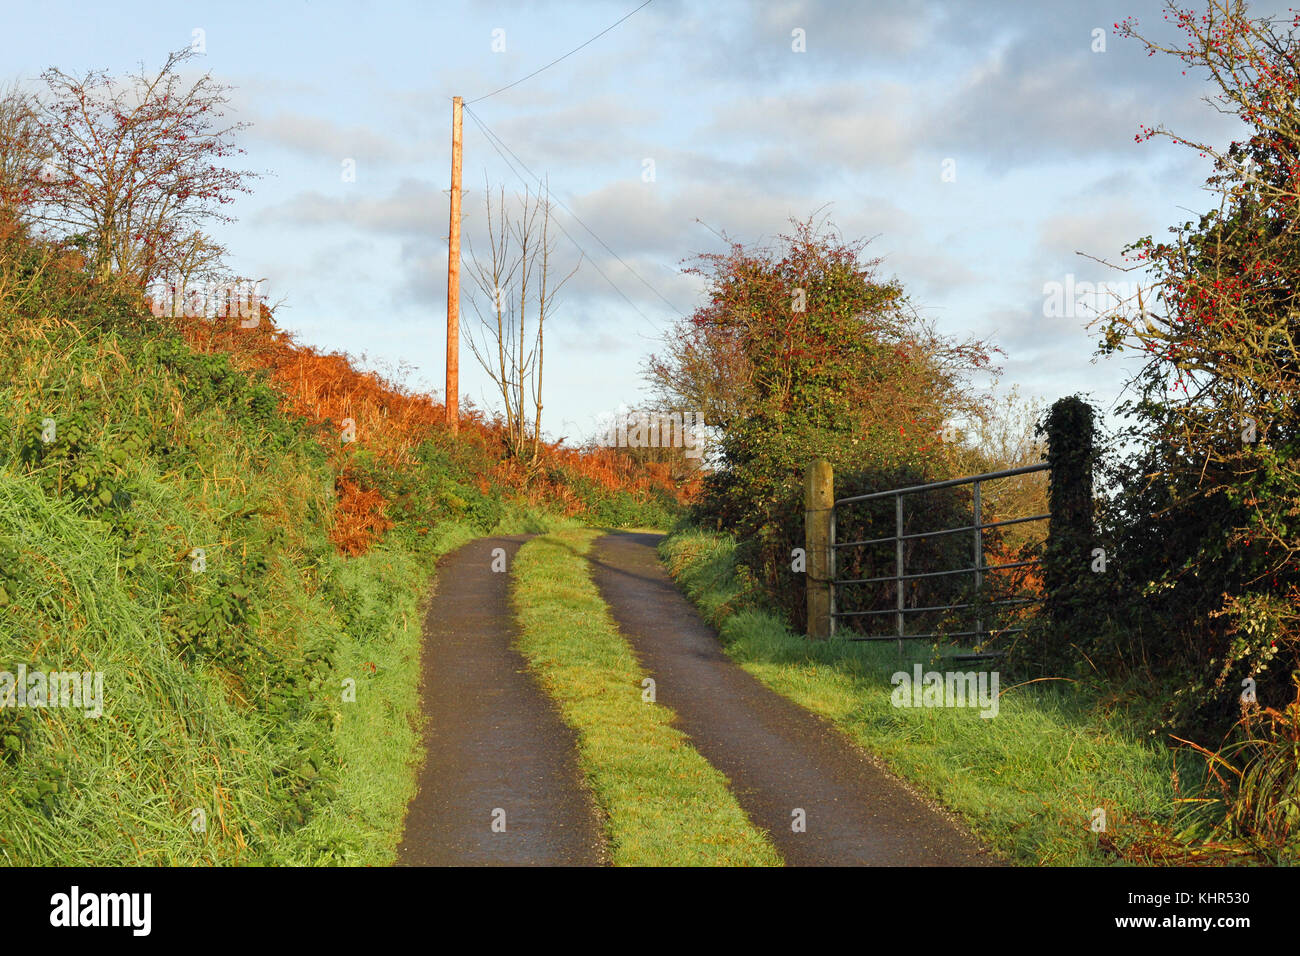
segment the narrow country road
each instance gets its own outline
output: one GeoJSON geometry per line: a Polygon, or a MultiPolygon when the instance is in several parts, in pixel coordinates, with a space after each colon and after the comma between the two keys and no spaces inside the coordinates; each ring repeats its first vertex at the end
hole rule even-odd
{"type": "Polygon", "coordinates": [[[972,837],[877,766],[833,726],[763,686],[723,653],[717,638],[661,567],[655,549],[661,534],[616,533],[598,539],[592,553],[592,575],[620,629],[655,682],[657,700],[677,712],[678,724],[699,752],[730,779],[734,795],[756,825],[766,829],[788,865],[987,865],[999,862],[972,837]],[[797,833],[792,826],[798,810],[803,811],[807,829],[797,833]]]}
{"type": "Polygon", "coordinates": [[[606,859],[600,823],[574,758],[574,737],[510,643],[514,632],[508,598],[509,574],[497,551],[497,570],[493,571],[494,549],[502,549],[509,562],[526,537],[498,537],[475,540],[439,561],[436,589],[426,612],[422,665],[423,714],[426,720],[427,756],[407,816],[403,840],[398,849],[398,865],[598,865],[606,859]]]}

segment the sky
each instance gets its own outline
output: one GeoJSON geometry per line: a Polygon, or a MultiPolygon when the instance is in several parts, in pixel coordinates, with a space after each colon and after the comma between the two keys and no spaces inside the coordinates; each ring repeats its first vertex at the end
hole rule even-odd
{"type": "MultiPolygon", "coordinates": [[[[279,322],[306,344],[347,352],[417,388],[441,396],[444,380],[452,96],[464,96],[464,251],[485,249],[484,187],[516,194],[545,176],[557,208],[556,274],[576,268],[546,329],[543,431],[576,443],[596,433],[604,415],[650,397],[641,368],[679,319],[705,302],[703,281],[682,271],[696,254],[725,251],[720,234],[746,244],[769,244],[796,221],[820,212],[847,239],[867,238],[882,278],[897,278],[920,313],[953,338],[985,338],[1000,349],[1001,376],[976,386],[1020,389],[1045,401],[1080,391],[1110,410],[1135,366],[1094,356],[1098,339],[1089,311],[1048,306],[1051,283],[1133,282],[1138,276],[1112,269],[1128,243],[1199,215],[1214,204],[1203,188],[1210,161],[1165,140],[1135,142],[1139,127],[1164,125],[1189,138],[1222,144],[1241,134],[1236,122],[1204,101],[1214,91],[1203,77],[1118,35],[1113,24],[1133,16],[1144,35],[1174,38],[1157,2],[678,2],[385,3],[317,2],[4,4],[0,77],[40,90],[41,71],[156,71],[174,49],[201,47],[186,76],[206,71],[230,88],[231,119],[242,123],[239,165],[261,175],[228,209],[237,220],[212,228],[236,274],[260,280],[279,322]],[[496,92],[586,43],[570,56],[507,90],[496,92]]],[[[462,347],[461,395],[488,411],[501,408],[490,379],[462,347]]],[[[468,271],[462,277],[462,334],[477,329],[468,271]]]]}

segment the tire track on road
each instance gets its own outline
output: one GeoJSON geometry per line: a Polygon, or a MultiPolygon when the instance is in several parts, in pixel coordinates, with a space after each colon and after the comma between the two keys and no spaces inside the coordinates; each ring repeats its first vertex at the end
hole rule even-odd
{"type": "Polygon", "coordinates": [[[508,601],[509,573],[493,570],[494,548],[505,552],[504,569],[528,536],[503,536],[475,540],[439,560],[436,588],[425,615],[422,660],[422,712],[426,723],[426,759],[418,780],[418,792],[409,805],[398,865],[599,865],[606,859],[602,829],[575,759],[575,738],[512,645],[515,629],[508,601]],[[504,810],[504,832],[493,830],[494,813],[504,810]]]}

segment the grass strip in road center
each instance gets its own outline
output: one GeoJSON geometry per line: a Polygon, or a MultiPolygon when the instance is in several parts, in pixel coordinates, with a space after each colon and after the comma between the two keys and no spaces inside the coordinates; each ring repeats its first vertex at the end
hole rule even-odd
{"type": "Polygon", "coordinates": [[[727,779],[695,750],[688,737],[675,727],[672,709],[646,700],[645,673],[612,620],[590,576],[586,556],[601,531],[568,528],[532,540],[518,552],[512,567],[512,604],[521,631],[518,648],[579,739],[579,763],[603,813],[613,862],[617,865],[672,866],[699,865],[781,865],[781,858],[763,831],[752,825],[728,788],[727,779]]]}

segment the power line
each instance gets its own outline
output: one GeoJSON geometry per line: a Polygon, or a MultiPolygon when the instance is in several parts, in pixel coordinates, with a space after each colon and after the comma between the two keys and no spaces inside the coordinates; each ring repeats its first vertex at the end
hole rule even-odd
{"type": "Polygon", "coordinates": [[[530,74],[504,87],[465,103],[466,106],[498,94],[528,80],[567,58],[601,37],[629,18],[649,4],[652,0],[647,1],[629,13],[604,30],[574,49],[530,74]]]}
{"type": "MultiPolygon", "coordinates": [[[[577,247],[577,251],[582,253],[582,258],[589,259],[591,264],[591,268],[595,269],[607,284],[626,302],[645,320],[652,325],[654,325],[654,321],[637,307],[637,303],[627,297],[611,278],[607,276],[586,251],[576,239],[569,235],[568,230],[564,228],[563,222],[555,221],[555,228],[560,230],[568,240],[570,242],[577,247]]],[[[473,112],[469,112],[469,118],[477,123],[487,139],[487,143],[493,150],[497,150],[497,154],[510,171],[524,184],[525,189],[528,189],[529,184],[527,179],[520,175],[508,159],[506,159],[506,154],[499,150],[491,137],[491,133],[480,119],[473,112]]],[[[546,194],[550,196],[550,190],[546,190],[546,194]]]]}
{"type": "MultiPolygon", "coordinates": [[[[679,309],[648,282],[627,263],[560,199],[554,198],[555,202],[562,208],[585,230],[617,261],[639,281],[669,307],[675,313],[680,313],[679,309]]],[[[548,197],[551,195],[549,189],[543,181],[526,166],[499,136],[491,131],[476,113],[466,107],[471,116],[488,137],[490,142],[494,140],[511,155],[520,166],[532,176],[542,189],[546,190],[548,197]]]]}

